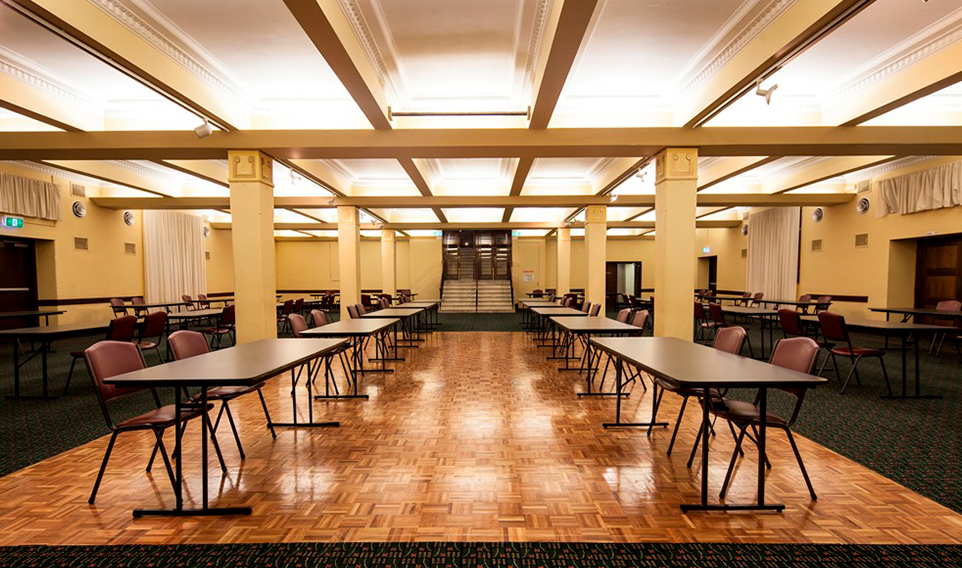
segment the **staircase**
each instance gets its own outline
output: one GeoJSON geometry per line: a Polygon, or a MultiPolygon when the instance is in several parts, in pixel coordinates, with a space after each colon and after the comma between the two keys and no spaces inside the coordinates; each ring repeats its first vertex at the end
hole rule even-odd
{"type": "Polygon", "coordinates": [[[449,280],[445,282],[440,311],[448,313],[509,313],[514,311],[514,305],[510,280],[449,280]]]}

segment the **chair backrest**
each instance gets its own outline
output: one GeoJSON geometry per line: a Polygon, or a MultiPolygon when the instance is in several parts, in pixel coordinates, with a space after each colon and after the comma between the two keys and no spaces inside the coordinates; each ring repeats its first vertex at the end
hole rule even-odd
{"type": "Polygon", "coordinates": [[[289,299],[284,302],[282,306],[282,316],[285,317],[292,313],[294,305],[294,301],[289,299]]]}
{"type": "Polygon", "coordinates": [[[830,341],[849,342],[849,338],[845,324],[844,317],[839,314],[825,310],[818,313],[818,318],[823,335],[826,341],[830,341]]]}
{"type": "Polygon", "coordinates": [[[367,311],[364,304],[360,303],[355,305],[357,313],[358,313],[358,317],[365,315],[367,311]]]}
{"type": "Polygon", "coordinates": [[[324,311],[315,309],[310,313],[314,327],[318,327],[323,326],[328,324],[327,314],[324,311]]]}
{"type": "Polygon", "coordinates": [[[733,354],[740,354],[745,340],[747,336],[747,332],[743,327],[733,326],[719,329],[713,342],[713,348],[733,354]]]}
{"type": "Polygon", "coordinates": [[[223,308],[219,321],[221,326],[230,326],[234,325],[236,321],[235,314],[235,305],[231,304],[223,308]]]}
{"type": "Polygon", "coordinates": [[[590,308],[589,315],[591,317],[595,317],[599,315],[600,314],[601,304],[599,303],[595,303],[597,304],[592,304],[590,308]]]}
{"type": "MultiPolygon", "coordinates": [[[[146,367],[139,348],[134,343],[119,341],[101,341],[88,348],[84,352],[84,358],[99,398],[104,403],[112,399],[142,390],[142,388],[126,387],[117,387],[104,383],[105,379],[115,376],[143,369],[146,367]]],[[[110,421],[104,408],[105,418],[110,421]]]]}
{"type": "Polygon", "coordinates": [[[936,310],[939,311],[958,311],[962,310],[962,302],[955,300],[944,300],[937,303],[936,310]]]}
{"type": "Polygon", "coordinates": [[[357,319],[359,316],[357,312],[357,309],[355,305],[348,305],[347,308],[350,319],[357,319]]]}
{"type": "Polygon", "coordinates": [[[208,300],[208,296],[205,294],[198,294],[198,300],[203,302],[208,300]]]}
{"type": "Polygon", "coordinates": [[[206,338],[202,333],[194,331],[180,330],[171,334],[167,339],[175,360],[179,360],[188,358],[207,353],[210,351],[206,338]]]}
{"type": "Polygon", "coordinates": [[[379,299],[379,305],[381,309],[386,309],[390,307],[390,301],[387,297],[381,296],[379,299]]]}
{"type": "Polygon", "coordinates": [[[166,311],[159,311],[148,314],[145,318],[144,324],[140,334],[141,339],[161,336],[165,331],[168,317],[166,311]]]}
{"type": "Polygon", "coordinates": [[[186,308],[192,308],[193,306],[193,300],[191,296],[189,295],[184,294],[183,296],[182,294],[182,301],[186,304],[187,304],[186,308]]]}
{"type": "MultiPolygon", "coordinates": [[[[818,344],[809,337],[796,337],[779,340],[776,344],[769,361],[770,364],[810,375],[814,367],[819,349],[818,344]]],[[[806,388],[783,388],[778,389],[796,397],[796,403],[791,415],[787,422],[789,428],[793,425],[798,416],[806,390],[806,388]]]]}
{"type": "Polygon", "coordinates": [[[138,318],[134,316],[124,316],[113,319],[109,323],[106,339],[112,341],[129,342],[133,340],[137,328],[138,318]]]}
{"type": "Polygon", "coordinates": [[[302,337],[301,333],[307,330],[308,326],[303,316],[298,313],[293,313],[288,315],[289,320],[292,332],[295,338],[299,338],[302,337]]]}
{"type": "Polygon", "coordinates": [[[801,296],[800,296],[798,301],[801,302],[811,302],[813,297],[809,294],[805,294],[801,296]]]}
{"type": "Polygon", "coordinates": [[[557,297],[556,296],[554,293],[550,293],[547,297],[548,301],[553,302],[555,301],[557,297]]]}
{"type": "Polygon", "coordinates": [[[543,290],[539,289],[535,289],[532,293],[533,297],[539,298],[543,297],[544,293],[543,290]]]}
{"type": "Polygon", "coordinates": [[[573,304],[574,298],[570,296],[565,296],[564,300],[563,301],[563,306],[565,307],[569,307],[573,304]]]}
{"type": "Polygon", "coordinates": [[[296,313],[299,313],[303,311],[304,302],[304,298],[299,298],[297,299],[296,299],[292,307],[292,311],[296,313]]]}
{"type": "Polygon", "coordinates": [[[757,307],[760,305],[759,300],[760,300],[764,297],[764,293],[762,292],[758,292],[753,295],[751,304],[753,307],[757,307]]]}
{"type": "Polygon", "coordinates": [[[136,296],[131,298],[131,304],[136,305],[145,305],[145,301],[144,298],[139,296],[136,296]]]}
{"type": "Polygon", "coordinates": [[[361,294],[361,303],[363,306],[367,306],[371,305],[371,296],[368,294],[361,294]]]}
{"type": "Polygon", "coordinates": [[[118,298],[110,298],[109,303],[116,318],[119,314],[127,315],[125,303],[122,299],[118,298]]]}
{"type": "Polygon", "coordinates": [[[724,313],[720,304],[716,303],[709,303],[709,313],[711,318],[713,322],[718,323],[723,325],[727,324],[724,313]]]}
{"type": "Polygon", "coordinates": [[[801,315],[798,311],[789,309],[778,309],[778,315],[782,329],[786,336],[799,336],[803,335],[801,315]]]}
{"type": "Polygon", "coordinates": [[[592,304],[590,302],[586,301],[582,303],[581,311],[584,313],[589,313],[592,304]]]}
{"type": "Polygon", "coordinates": [[[631,325],[643,329],[647,322],[649,315],[648,310],[640,310],[634,313],[632,318],[631,325]]]}
{"type": "Polygon", "coordinates": [[[623,323],[627,323],[628,319],[631,314],[631,308],[626,308],[619,311],[616,317],[616,321],[623,323]]]}
{"type": "Polygon", "coordinates": [[[696,323],[706,320],[705,316],[704,305],[700,301],[696,300],[694,302],[694,316],[696,323]]]}

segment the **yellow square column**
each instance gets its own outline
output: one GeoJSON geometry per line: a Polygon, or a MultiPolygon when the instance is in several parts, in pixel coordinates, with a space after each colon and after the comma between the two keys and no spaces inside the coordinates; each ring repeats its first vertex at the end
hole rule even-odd
{"type": "Polygon", "coordinates": [[[360,238],[358,209],[353,206],[338,206],[338,241],[340,280],[340,293],[341,319],[346,321],[350,317],[346,306],[360,303],[360,238]]]}
{"type": "Polygon", "coordinates": [[[383,293],[395,296],[397,291],[396,284],[396,234],[394,230],[382,229],[381,234],[382,279],[382,283],[381,287],[383,293]]]}
{"type": "Polygon", "coordinates": [[[697,173],[697,148],[667,148],[656,154],[656,194],[655,199],[656,219],[655,242],[655,293],[654,335],[679,338],[691,342],[693,334],[693,294],[696,277],[696,261],[692,252],[695,248],[697,173]]]}
{"type": "Polygon", "coordinates": [[[277,334],[276,319],[276,269],[274,236],[273,163],[271,158],[256,151],[228,151],[230,198],[230,209],[232,224],[233,271],[237,342],[245,343],[267,338],[275,338],[277,334]]]}
{"type": "Polygon", "coordinates": [[[557,231],[557,252],[558,256],[557,263],[557,271],[556,294],[562,296],[570,291],[571,257],[571,251],[570,228],[559,228],[557,231]]]}
{"type": "Polygon", "coordinates": [[[606,205],[593,205],[586,208],[585,223],[585,243],[587,266],[587,284],[585,296],[587,302],[601,305],[601,314],[605,314],[606,284],[606,205]]]}

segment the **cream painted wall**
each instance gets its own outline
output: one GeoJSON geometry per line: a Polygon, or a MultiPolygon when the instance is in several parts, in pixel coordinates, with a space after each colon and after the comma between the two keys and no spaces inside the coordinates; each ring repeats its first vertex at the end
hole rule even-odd
{"type": "Polygon", "coordinates": [[[741,258],[741,250],[747,247],[747,237],[741,234],[740,227],[730,229],[696,229],[695,257],[717,256],[717,289],[724,290],[743,291],[746,285],[747,265],[747,258],[741,258]],[[702,253],[705,246],[710,247],[710,253],[702,253]]]}
{"type": "Polygon", "coordinates": [[[233,280],[233,263],[231,230],[211,230],[205,242],[205,249],[210,257],[206,260],[207,274],[207,289],[209,294],[224,293],[232,293],[234,289],[233,280]]]}
{"type": "Polygon", "coordinates": [[[547,276],[546,241],[542,238],[512,238],[512,278],[515,298],[527,298],[526,294],[536,289],[543,290],[550,285],[547,276]],[[533,281],[527,282],[523,281],[524,271],[532,271],[533,281]]]}
{"type": "MultiPolygon", "coordinates": [[[[39,300],[68,299],[142,295],[144,290],[143,260],[142,218],[139,211],[134,211],[135,224],[128,227],[123,221],[123,211],[95,207],[87,198],[75,198],[70,195],[71,181],[12,164],[0,164],[0,171],[55,183],[60,187],[63,204],[63,220],[59,222],[25,218],[25,228],[17,230],[0,230],[0,234],[37,240],[39,300]],[[77,200],[84,202],[87,207],[87,215],[82,219],[76,218],[71,211],[72,203],[77,200]],[[89,250],[75,250],[74,237],[87,237],[89,250]],[[135,243],[136,254],[125,254],[125,243],[135,243]]],[[[61,306],[68,312],[58,318],[52,318],[51,322],[68,323],[109,319],[112,313],[106,303],[72,304],[61,306]]],[[[96,195],[96,188],[87,187],[88,193],[96,195]]]]}
{"type": "MultiPolygon", "coordinates": [[[[654,276],[656,268],[654,262],[654,241],[650,239],[616,239],[608,238],[606,249],[606,261],[631,262],[642,262],[642,272],[641,289],[651,289],[654,285],[654,276]]],[[[585,243],[583,238],[578,237],[571,240],[571,288],[584,288],[587,283],[585,275],[587,260],[585,256],[585,243]]],[[[557,240],[549,239],[546,245],[547,282],[546,287],[555,287],[557,280],[557,240]]]]}

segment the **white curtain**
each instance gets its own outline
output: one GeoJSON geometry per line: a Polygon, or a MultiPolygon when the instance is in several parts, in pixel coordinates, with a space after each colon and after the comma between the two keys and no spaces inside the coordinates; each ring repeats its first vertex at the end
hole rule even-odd
{"type": "Polygon", "coordinates": [[[62,220],[62,203],[59,189],[56,184],[10,174],[0,173],[0,212],[29,217],[58,221],[62,220]]]}
{"type": "Polygon", "coordinates": [[[800,208],[794,207],[779,207],[749,215],[748,222],[747,289],[754,293],[760,292],[764,293],[764,298],[778,300],[794,300],[796,296],[799,252],[800,208]]]}
{"type": "Polygon", "coordinates": [[[173,211],[144,211],[144,270],[146,301],[150,303],[180,301],[182,295],[186,294],[196,299],[198,295],[206,293],[206,267],[202,217],[173,211]]]}
{"type": "Polygon", "coordinates": [[[880,181],[879,188],[880,205],[876,216],[881,217],[890,214],[908,214],[923,211],[962,205],[962,160],[948,164],[880,181]]]}

